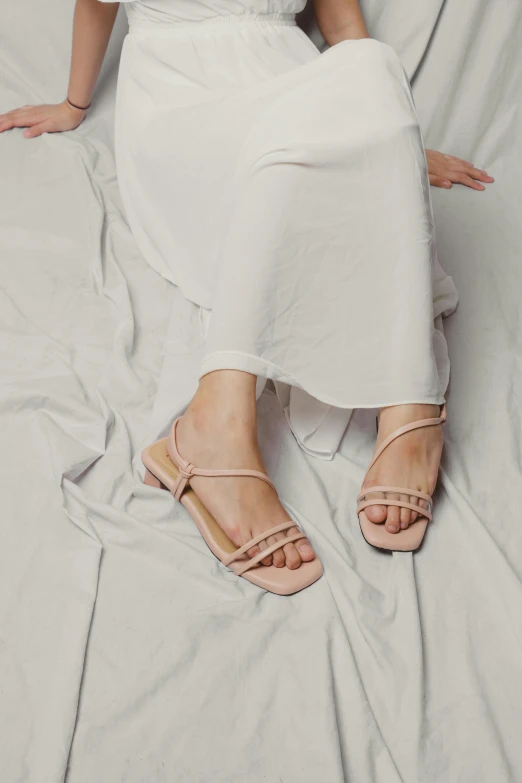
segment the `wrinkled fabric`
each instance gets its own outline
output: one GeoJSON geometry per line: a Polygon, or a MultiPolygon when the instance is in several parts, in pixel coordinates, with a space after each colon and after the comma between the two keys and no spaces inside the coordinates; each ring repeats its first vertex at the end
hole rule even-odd
{"type": "Polygon", "coordinates": [[[199,375],[222,369],[237,369],[274,381],[290,425],[299,443],[309,454],[332,459],[354,409],[416,402],[442,404],[451,369],[440,316],[452,313],[458,303],[455,287],[438,262],[423,142],[406,73],[393,48],[377,40],[344,41],[322,54],[294,21],[305,3],[218,2],[188,5],[180,0],[158,0],[154,3],[133,2],[126,5],[131,30],[124,43],[118,81],[115,144],[120,191],[130,227],[147,261],[197,306],[203,307],[205,351],[199,375]]]}
{"type": "MultiPolygon", "coordinates": [[[[119,20],[90,113],[77,131],[26,140],[19,129],[0,134],[0,491],[0,777],[3,783],[319,783],[513,783],[522,779],[522,754],[518,730],[522,697],[522,551],[521,366],[520,307],[522,227],[519,215],[522,176],[520,95],[522,91],[521,4],[449,0],[420,3],[364,3],[371,33],[395,48],[413,78],[413,92],[426,146],[467,158],[496,178],[481,194],[462,187],[432,191],[439,259],[459,292],[459,307],[444,325],[451,361],[445,445],[432,525],[418,554],[380,554],[361,539],[354,502],[375,444],[375,410],[357,409],[333,460],[319,460],[300,449],[269,383],[259,398],[259,431],[264,460],[284,502],[308,533],[325,566],[325,577],[302,593],[286,598],[264,593],[220,566],[206,547],[188,514],[168,495],[141,485],[140,449],[165,431],[194,391],[205,349],[205,315],[147,263],[130,232],[120,197],[114,161],[113,126],[117,69],[125,25],[119,20]]],[[[63,98],[70,53],[71,5],[57,0],[43,4],[5,0],[0,6],[0,109],[63,98]]]]}

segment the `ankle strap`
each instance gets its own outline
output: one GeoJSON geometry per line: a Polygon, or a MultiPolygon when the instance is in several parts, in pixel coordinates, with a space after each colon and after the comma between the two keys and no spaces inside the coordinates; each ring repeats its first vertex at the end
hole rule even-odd
{"type": "Polygon", "coordinates": [[[367,469],[366,473],[368,473],[371,468],[382,453],[394,440],[405,433],[416,429],[445,423],[446,419],[446,404],[444,403],[441,407],[440,416],[435,418],[430,418],[417,421],[403,426],[394,431],[387,437],[376,451],[367,469]]]}
{"type": "Polygon", "coordinates": [[[172,461],[178,469],[179,473],[174,486],[171,490],[177,500],[179,500],[193,476],[208,477],[224,477],[241,476],[258,478],[271,486],[276,491],[275,487],[270,480],[267,475],[259,471],[247,469],[231,469],[227,470],[207,469],[198,468],[181,457],[177,448],[176,435],[176,426],[182,417],[178,417],[173,424],[167,440],[167,450],[172,461]]]}

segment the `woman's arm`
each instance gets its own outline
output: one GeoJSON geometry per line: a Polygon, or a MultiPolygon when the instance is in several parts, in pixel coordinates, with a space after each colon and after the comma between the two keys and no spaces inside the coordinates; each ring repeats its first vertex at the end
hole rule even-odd
{"type": "Polygon", "coordinates": [[[70,77],[67,97],[75,104],[81,106],[86,106],[90,103],[101,68],[120,3],[103,3],[96,0],[76,0],[73,25],[73,36],[70,77]]]}
{"type": "MultiPolygon", "coordinates": [[[[97,0],[76,0],[74,15],[72,54],[67,98],[78,107],[88,107],[90,102],[106,51],[120,3],[102,3],[97,0]]],[[[77,127],[85,117],[88,110],[75,108],[67,99],[58,104],[28,106],[0,115],[0,132],[16,127],[26,127],[25,137],[36,137],[45,132],[57,132],[71,130],[77,127]]]]}
{"type": "MultiPolygon", "coordinates": [[[[313,0],[316,19],[321,32],[327,44],[331,47],[344,40],[350,40],[366,38],[370,37],[359,5],[358,0],[313,0]]],[[[432,150],[425,150],[426,154],[430,184],[445,188],[451,188],[452,183],[460,183],[476,190],[484,190],[484,183],[491,183],[495,180],[483,170],[476,168],[473,164],[461,159],[432,150]]]]}
{"type": "Polygon", "coordinates": [[[332,46],[344,40],[370,38],[359,4],[357,0],[313,0],[316,19],[320,30],[328,45],[332,46]]]}

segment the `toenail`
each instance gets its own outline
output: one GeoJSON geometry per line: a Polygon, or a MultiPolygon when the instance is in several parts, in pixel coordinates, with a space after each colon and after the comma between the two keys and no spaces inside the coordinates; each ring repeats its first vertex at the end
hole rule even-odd
{"type": "Polygon", "coordinates": [[[308,545],[307,544],[303,544],[297,547],[300,552],[301,552],[305,555],[309,555],[313,553],[313,552],[312,548],[308,545]]]}
{"type": "Polygon", "coordinates": [[[389,531],[390,532],[396,532],[398,528],[397,527],[396,525],[388,525],[387,528],[389,531]]]}

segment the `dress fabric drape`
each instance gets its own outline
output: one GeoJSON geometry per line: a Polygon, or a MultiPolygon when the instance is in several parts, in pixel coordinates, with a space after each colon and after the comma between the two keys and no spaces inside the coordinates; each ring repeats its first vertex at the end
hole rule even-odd
{"type": "Polygon", "coordinates": [[[123,47],[118,83],[115,137],[119,187],[129,224],[146,261],[179,289],[201,312],[207,349],[200,374],[221,369],[239,369],[258,375],[258,393],[267,378],[274,381],[290,425],[301,447],[317,457],[333,457],[353,410],[412,402],[442,403],[449,379],[449,362],[441,319],[457,307],[457,290],[438,262],[424,147],[409,83],[400,59],[391,47],[373,39],[341,42],[321,53],[294,21],[305,0],[156,0],[125,3],[130,28],[123,47]]]}

